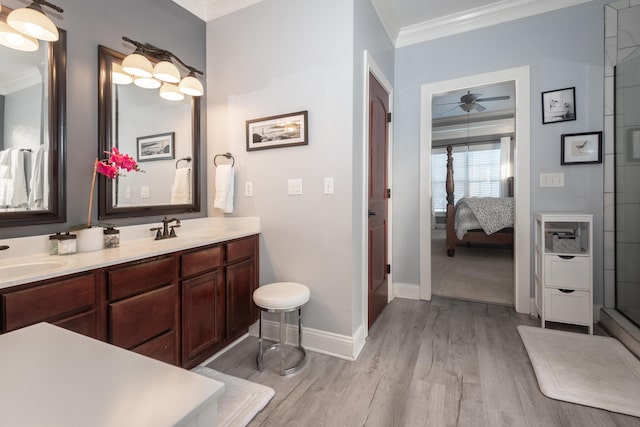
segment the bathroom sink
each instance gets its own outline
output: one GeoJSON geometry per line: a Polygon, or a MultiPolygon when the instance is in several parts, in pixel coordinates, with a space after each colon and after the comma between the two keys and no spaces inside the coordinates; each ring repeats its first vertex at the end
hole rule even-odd
{"type": "Polygon", "coordinates": [[[0,276],[2,277],[19,276],[27,274],[35,274],[44,272],[65,266],[67,263],[64,261],[53,261],[30,262],[15,264],[0,265],[0,276]]]}

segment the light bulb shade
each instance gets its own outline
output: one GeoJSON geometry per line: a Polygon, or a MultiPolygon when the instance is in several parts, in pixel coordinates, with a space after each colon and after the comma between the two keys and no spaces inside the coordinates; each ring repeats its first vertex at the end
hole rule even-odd
{"type": "Polygon", "coordinates": [[[180,82],[179,87],[179,91],[187,95],[194,96],[201,96],[205,93],[202,85],[198,79],[192,76],[187,76],[180,82]]]}
{"type": "Polygon", "coordinates": [[[160,87],[162,83],[158,80],[153,78],[142,77],[141,77],[134,79],[133,83],[138,86],[147,89],[155,89],[160,87]]]}
{"type": "Polygon", "coordinates": [[[43,13],[37,10],[29,8],[22,8],[11,11],[6,19],[8,24],[13,28],[25,34],[38,39],[46,41],[57,41],[59,37],[58,29],[52,21],[43,13]]]}
{"type": "Polygon", "coordinates": [[[153,75],[155,78],[168,83],[176,83],[180,82],[181,77],[179,71],[176,66],[172,63],[168,61],[161,61],[154,66],[153,71],[153,75]]]}
{"type": "Polygon", "coordinates": [[[177,86],[173,84],[168,83],[164,83],[160,89],[159,93],[162,98],[167,100],[174,101],[180,101],[184,99],[184,94],[180,92],[177,86]]]}
{"type": "Polygon", "coordinates": [[[151,78],[153,74],[153,68],[151,62],[147,58],[140,54],[133,53],[124,58],[122,65],[122,69],[126,72],[136,77],[151,78]]]}
{"type": "Polygon", "coordinates": [[[115,84],[124,85],[131,84],[134,80],[131,75],[123,71],[121,65],[116,63],[112,63],[112,83],[115,84]]]}
{"type": "Polygon", "coordinates": [[[37,39],[18,32],[14,29],[4,22],[0,21],[0,44],[9,48],[21,51],[36,51],[39,47],[39,43],[37,39]]]}

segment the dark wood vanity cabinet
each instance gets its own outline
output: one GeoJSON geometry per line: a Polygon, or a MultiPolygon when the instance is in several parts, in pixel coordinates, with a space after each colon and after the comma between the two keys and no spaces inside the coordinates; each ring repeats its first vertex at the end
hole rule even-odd
{"type": "Polygon", "coordinates": [[[170,255],[143,260],[106,270],[107,282],[108,314],[107,319],[108,341],[113,344],[172,364],[179,364],[180,358],[179,352],[180,342],[179,322],[180,300],[178,290],[178,271],[175,255],[170,255]]]}
{"type": "Polygon", "coordinates": [[[103,332],[100,327],[99,280],[95,272],[88,272],[39,282],[7,289],[0,291],[1,311],[1,332],[7,332],[37,323],[45,321],[94,338],[102,338],[103,332]]]}
{"type": "Polygon", "coordinates": [[[205,360],[217,351],[247,331],[248,327],[256,320],[252,295],[258,284],[257,275],[257,236],[250,236],[210,247],[182,253],[182,367],[190,368],[205,360]]]}
{"type": "Polygon", "coordinates": [[[4,289],[0,289],[0,332],[6,332],[36,323],[46,321],[71,330],[171,364],[191,368],[205,360],[246,332],[249,326],[257,320],[258,312],[252,300],[253,291],[258,287],[258,234],[247,237],[98,269],[91,271],[4,289]]]}

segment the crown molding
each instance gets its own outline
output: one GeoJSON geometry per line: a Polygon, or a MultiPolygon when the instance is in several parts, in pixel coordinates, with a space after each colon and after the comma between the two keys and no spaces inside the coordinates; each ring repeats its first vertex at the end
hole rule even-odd
{"type": "MultiPolygon", "coordinates": [[[[395,40],[395,47],[397,48],[482,28],[506,22],[552,11],[588,2],[592,0],[503,0],[489,5],[472,9],[401,28],[400,32],[395,40]]],[[[380,16],[380,20],[384,20],[384,16],[380,16]]]]}
{"type": "Polygon", "coordinates": [[[184,8],[206,22],[234,12],[262,1],[264,0],[172,0],[177,4],[184,8]]]}
{"type": "Polygon", "coordinates": [[[370,0],[391,43],[394,44],[397,39],[401,29],[401,25],[399,19],[395,13],[395,9],[391,6],[391,2],[388,0],[370,0]]]}

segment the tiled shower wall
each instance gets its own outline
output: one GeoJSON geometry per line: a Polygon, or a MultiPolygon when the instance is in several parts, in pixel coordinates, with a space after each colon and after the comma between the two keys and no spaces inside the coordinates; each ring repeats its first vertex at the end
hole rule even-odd
{"type": "MultiPolygon", "coordinates": [[[[616,209],[614,196],[615,192],[615,151],[614,66],[626,60],[640,56],[640,0],[617,0],[605,6],[605,72],[604,97],[605,101],[604,110],[604,201],[604,303],[605,307],[615,307],[615,221],[616,209]]],[[[619,199],[618,209],[624,208],[619,199]]]]}

